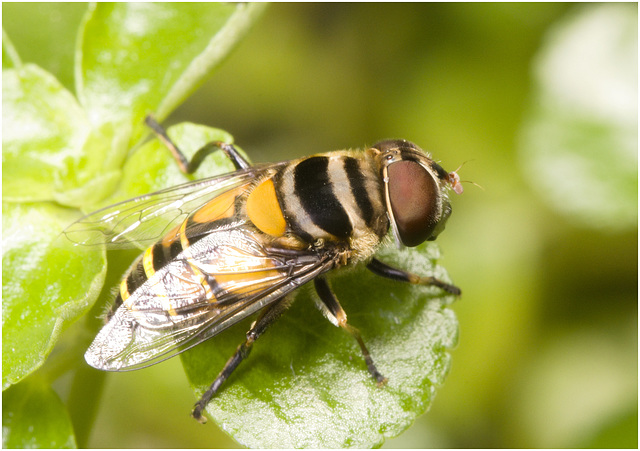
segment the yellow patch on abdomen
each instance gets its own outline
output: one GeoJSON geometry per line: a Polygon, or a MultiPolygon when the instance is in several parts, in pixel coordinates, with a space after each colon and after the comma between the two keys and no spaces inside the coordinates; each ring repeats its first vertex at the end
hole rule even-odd
{"type": "Polygon", "coordinates": [[[248,197],[246,204],[247,215],[256,227],[263,232],[269,235],[278,237],[284,235],[286,228],[286,222],[277,198],[274,184],[272,179],[267,179],[255,188],[248,197]]]}

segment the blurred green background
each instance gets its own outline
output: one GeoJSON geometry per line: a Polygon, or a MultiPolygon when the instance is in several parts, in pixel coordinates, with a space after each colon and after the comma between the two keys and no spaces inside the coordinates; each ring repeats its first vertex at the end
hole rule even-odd
{"type": "MultiPolygon", "coordinates": [[[[438,394],[433,408],[403,435],[386,443],[385,448],[440,447],[637,447],[638,418],[637,63],[637,4],[273,4],[237,49],[200,90],[170,116],[165,125],[189,120],[228,130],[255,161],[274,161],[337,149],[362,147],[385,138],[407,138],[427,150],[449,171],[466,162],[460,176],[483,186],[483,190],[467,183],[464,194],[453,199],[454,214],[438,240],[444,256],[441,262],[464,294],[453,307],[460,321],[460,340],[448,379],[438,394]]],[[[213,424],[203,427],[185,415],[173,415],[189,409],[194,398],[177,358],[141,371],[109,375],[89,445],[93,447],[227,447],[238,446],[213,424]]],[[[52,36],[24,26],[38,8],[3,3],[3,25],[25,62],[38,51],[38,41],[52,36]]],[[[84,10],[83,4],[65,5],[50,23],[62,33],[75,31],[84,10]]],[[[67,86],[73,88],[72,70],[47,66],[67,86]]]]}

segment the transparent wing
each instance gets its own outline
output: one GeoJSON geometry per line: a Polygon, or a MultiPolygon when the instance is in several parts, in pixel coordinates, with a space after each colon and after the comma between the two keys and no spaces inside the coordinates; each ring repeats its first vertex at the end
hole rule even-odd
{"type": "Polygon", "coordinates": [[[110,249],[144,248],[155,242],[174,227],[184,221],[190,213],[217,196],[232,189],[249,184],[257,178],[286,164],[282,163],[261,165],[219,176],[194,181],[121,202],[89,214],[69,226],[63,233],[72,242],[86,246],[105,245],[110,249]]]}
{"type": "Polygon", "coordinates": [[[134,370],[157,363],[194,346],[283,297],[300,286],[332,268],[335,260],[331,253],[322,254],[314,251],[265,248],[258,237],[240,221],[234,226],[214,231],[184,251],[173,261],[156,273],[119,307],[107,325],[102,329],[85,355],[87,362],[97,368],[113,371],[134,370]]]}

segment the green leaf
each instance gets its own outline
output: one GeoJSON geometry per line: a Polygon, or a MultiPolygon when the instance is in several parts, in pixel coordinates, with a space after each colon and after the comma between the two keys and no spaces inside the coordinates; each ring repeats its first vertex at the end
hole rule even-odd
{"type": "Polygon", "coordinates": [[[63,239],[56,240],[62,230],[80,216],[76,212],[46,203],[26,204],[3,203],[2,218],[3,241],[2,258],[3,283],[2,290],[2,355],[3,389],[18,382],[42,365],[52,349],[62,331],[92,306],[101,289],[106,269],[104,252],[87,250],[74,247],[63,239]]]}
{"type": "MultiPolygon", "coordinates": [[[[101,287],[105,271],[104,254],[68,248],[69,243],[53,243],[59,233],[76,218],[78,214],[46,203],[12,204],[7,202],[33,202],[54,200],[64,205],[85,206],[95,204],[114,190],[122,175],[120,167],[129,148],[131,124],[99,121],[97,128],[91,128],[85,112],[70,93],[51,75],[32,63],[3,72],[3,266],[5,275],[3,289],[3,387],[16,383],[42,365],[63,329],[91,306],[101,287]]],[[[111,31],[118,31],[115,22],[133,27],[131,37],[121,36],[126,41],[136,38],[136,51],[145,53],[146,38],[161,39],[153,35],[137,36],[136,21],[163,26],[159,16],[174,15],[191,9],[189,18],[212,22],[214,26],[195,30],[205,61],[195,66],[180,59],[182,69],[178,71],[160,70],[156,58],[172,65],[169,53],[155,53],[152,61],[156,78],[173,73],[168,85],[153,90],[152,102],[159,103],[169,94],[195,88],[192,83],[205,75],[202,71],[207,70],[225,54],[245,23],[259,8],[245,6],[213,6],[206,15],[194,5],[168,7],[149,5],[148,11],[135,15],[136,5],[103,5],[97,7],[96,16],[89,14],[83,37],[89,41],[83,44],[104,57],[109,53],[90,44],[101,40],[92,26],[99,26],[102,19],[118,12],[134,12],[116,17],[111,31]],[[201,33],[211,31],[205,41],[210,45],[216,43],[214,51],[202,43],[201,33]],[[230,17],[236,20],[235,28],[225,21],[230,17]],[[186,73],[191,76],[186,84],[183,79],[186,73]],[[211,40],[212,34],[223,41],[211,40]],[[228,9],[227,17],[220,8],[228,9]]],[[[176,53],[189,33],[184,33],[177,39],[182,21],[170,20],[177,27],[166,29],[174,33],[162,38],[162,52],[167,52],[171,46],[176,53]]],[[[115,72],[103,66],[98,68],[112,74],[127,74],[126,81],[141,76],[144,83],[160,83],[156,80],[145,79],[142,73],[150,68],[131,66],[133,72],[121,67],[115,72]]],[[[159,174],[134,158],[122,186],[126,186],[131,177],[150,172],[158,178],[159,174]]],[[[112,90],[100,91],[110,99],[120,99],[121,85],[111,83],[112,90]]],[[[147,105],[136,93],[127,99],[136,105],[147,105]]],[[[159,155],[178,172],[164,148],[159,155]]],[[[215,131],[214,139],[231,140],[225,132],[215,131]]],[[[175,184],[175,178],[160,177],[161,183],[175,184]]],[[[145,191],[154,190],[149,186],[141,186],[136,179],[134,186],[145,191]]],[[[108,42],[112,52],[122,55],[123,49],[114,50],[108,42]]],[[[187,58],[196,58],[192,50],[187,58]]]]}
{"type": "Polygon", "coordinates": [[[119,168],[127,151],[130,129],[121,125],[115,130],[112,124],[105,124],[98,129],[91,129],[84,113],[73,96],[51,75],[33,64],[27,64],[17,69],[3,70],[3,200],[15,202],[33,202],[54,200],[67,206],[81,206],[96,202],[113,190],[120,175],[119,168]]]}
{"type": "Polygon", "coordinates": [[[44,382],[38,379],[30,378],[4,392],[2,402],[2,442],[3,448],[24,449],[76,448],[72,425],[64,405],[54,391],[44,382]]]}
{"type": "Polygon", "coordinates": [[[84,25],[80,49],[81,61],[77,68],[78,95],[93,124],[108,122],[141,124],[134,134],[134,141],[142,135],[142,120],[148,113],[155,113],[161,120],[201,84],[212,68],[226,56],[231,48],[244,34],[263,6],[254,4],[204,3],[102,3],[91,6],[84,25]]]}
{"type": "Polygon", "coordinates": [[[3,148],[3,201],[39,201],[54,200],[56,193],[67,189],[65,176],[81,163],[81,150],[89,132],[88,123],[82,110],[72,95],[50,74],[34,65],[28,64],[16,69],[3,70],[3,113],[3,132],[2,136],[3,148]]]}
{"type": "MultiPolygon", "coordinates": [[[[302,288],[290,310],[256,343],[250,356],[233,374],[207,408],[208,414],[236,440],[248,447],[277,448],[313,448],[374,447],[401,433],[429,408],[438,385],[443,382],[450,365],[448,350],[457,343],[457,319],[446,306],[453,299],[435,288],[413,286],[380,278],[360,267],[332,280],[332,287],[349,316],[349,323],[360,330],[378,368],[390,381],[380,389],[368,372],[356,341],[342,330],[331,325],[314,306],[310,286],[302,288]]],[[[182,355],[184,366],[198,396],[208,387],[243,339],[250,322],[246,321],[182,355]]],[[[444,269],[433,266],[437,251],[434,243],[403,251],[385,250],[379,254],[385,262],[422,274],[433,274],[446,280],[444,269]]]]}
{"type": "Polygon", "coordinates": [[[569,18],[552,29],[535,65],[536,82],[533,106],[521,135],[521,153],[524,170],[530,182],[551,206],[574,221],[589,227],[621,230],[637,228],[638,157],[637,74],[637,4],[602,4],[582,6],[569,18]]]}
{"type": "Polygon", "coordinates": [[[130,136],[131,128],[125,124],[119,126],[109,123],[105,123],[98,129],[94,129],[89,133],[83,146],[77,152],[77,159],[65,172],[59,183],[61,187],[54,195],[56,201],[64,205],[85,208],[95,204],[113,192],[121,177],[121,166],[129,150],[128,143],[130,136]]]}

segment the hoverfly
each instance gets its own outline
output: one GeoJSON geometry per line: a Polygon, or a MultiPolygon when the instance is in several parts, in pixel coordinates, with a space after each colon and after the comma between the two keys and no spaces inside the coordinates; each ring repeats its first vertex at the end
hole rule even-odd
{"type": "Polygon", "coordinates": [[[108,249],[149,245],[124,276],[108,319],[85,354],[86,362],[97,369],[112,371],[134,370],[160,362],[205,341],[255,312],[259,312],[246,337],[193,409],[192,416],[205,423],[202,411],[224,382],[249,353],[253,344],[292,302],[291,293],[305,283],[313,281],[324,314],[335,325],[343,328],[357,340],[368,368],[379,386],[387,380],[378,370],[358,330],[347,322],[346,314],[324,276],[328,271],[362,262],[375,274],[408,283],[433,285],[458,296],[460,289],[432,277],[422,277],[387,265],[372,257],[390,230],[399,246],[414,246],[437,237],[451,213],[447,191],[463,192],[457,172],[447,172],[416,145],[406,140],[384,140],[363,151],[336,151],[279,163],[251,166],[230,143],[209,142],[189,161],[166,134],[162,127],[150,116],[145,121],[171,151],[184,173],[194,172],[207,154],[222,149],[237,169],[233,172],[180,185],[110,206],[83,217],[64,231],[69,240],[85,245],[107,244],[108,249]]]}

